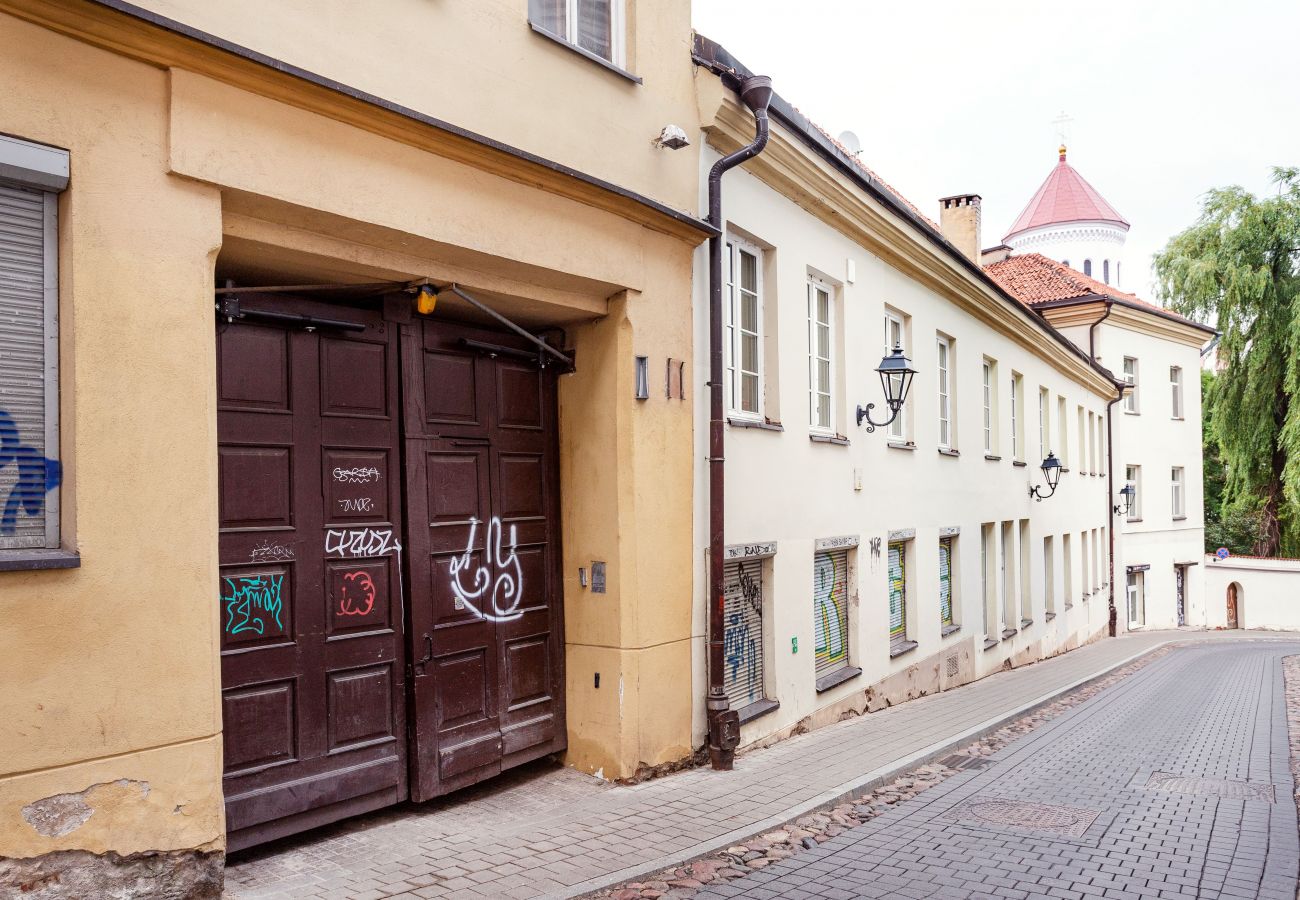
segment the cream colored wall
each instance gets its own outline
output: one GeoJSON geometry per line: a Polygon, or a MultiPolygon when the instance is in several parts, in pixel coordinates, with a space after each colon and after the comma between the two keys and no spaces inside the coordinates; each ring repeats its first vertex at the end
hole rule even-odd
{"type": "Polygon", "coordinates": [[[72,182],[60,201],[61,447],[65,468],[64,541],[81,551],[82,568],[0,576],[0,708],[0,856],[27,857],[58,849],[136,851],[220,846],[222,840],[216,596],[216,471],[211,285],[221,229],[218,191],[166,175],[167,79],[166,74],[0,15],[0,82],[6,85],[0,130],[70,150],[72,182]],[[57,794],[78,794],[94,815],[63,836],[42,836],[23,816],[24,806],[57,794]]]}
{"type": "Polygon", "coordinates": [[[528,0],[475,0],[469,3],[432,3],[427,0],[392,0],[374,8],[342,0],[284,0],[270,4],[253,0],[144,0],[141,7],[322,76],[654,197],[676,208],[693,211],[696,186],[693,152],[659,150],[650,143],[668,123],[690,128],[694,121],[689,0],[628,0],[628,68],[645,82],[639,85],[532,31],[528,21],[528,0]]]}
{"type": "MultiPolygon", "coordinates": [[[[1199,562],[1204,552],[1204,537],[1200,362],[1198,348],[1113,323],[1109,318],[1097,328],[1097,345],[1101,363],[1120,375],[1125,355],[1138,358],[1138,414],[1125,413],[1122,401],[1113,410],[1115,492],[1125,485],[1125,467],[1134,463],[1142,468],[1141,522],[1127,522],[1123,516],[1116,517],[1118,542],[1116,564],[1118,627],[1127,629],[1126,565],[1150,565],[1144,576],[1146,605],[1145,629],[1177,626],[1174,563],[1199,562]],[[1184,467],[1186,520],[1172,519],[1170,470],[1174,466],[1184,467]],[[1181,421],[1173,419],[1169,367],[1182,366],[1184,415],[1181,421]]],[[[1186,581],[1186,625],[1205,628],[1211,611],[1205,599],[1203,566],[1191,566],[1186,581]]]]}
{"type": "MultiPolygon", "coordinates": [[[[1051,389],[1052,436],[1056,434],[1056,396],[1067,397],[1071,443],[1076,441],[1074,411],[1078,403],[1100,415],[1106,399],[1079,384],[810,215],[743,170],[734,170],[724,178],[724,216],[728,224],[772,247],[765,262],[764,303],[774,305],[780,368],[778,383],[782,432],[727,427],[727,544],[776,540],[769,587],[772,616],[765,629],[768,694],[781,708],[742,726],[742,746],[816,717],[816,711],[852,703],[867,688],[903,676],[924,660],[926,665],[912,676],[937,685],[938,657],[974,639],[971,678],[1030,661],[1089,640],[1105,627],[1108,613],[1104,590],[1064,608],[1060,534],[1080,531],[1106,525],[1105,478],[1066,473],[1055,497],[1038,504],[1028,498],[1028,486],[1040,483],[1037,399],[1040,384],[1051,389]],[[856,624],[850,612],[850,662],[864,674],[819,695],[814,688],[814,631],[811,588],[814,539],[859,534],[856,624]],[[1030,520],[1032,624],[985,652],[979,547],[982,522],[1030,520]],[[834,400],[838,431],[852,441],[847,447],[809,441],[805,285],[810,268],[833,281],[838,300],[840,329],[837,385],[846,388],[834,400]],[[908,405],[910,450],[889,447],[884,428],[871,434],[853,424],[854,405],[874,401],[879,419],[884,399],[875,369],[884,351],[884,305],[911,316],[909,354],[917,371],[908,405]],[[916,529],[909,570],[909,636],[920,646],[896,659],[889,659],[886,541],[890,530],[916,529]],[[956,339],[955,410],[959,459],[938,454],[935,343],[938,330],[956,339]],[[938,609],[938,539],[943,526],[959,526],[959,632],[942,638],[938,609]],[[986,354],[999,362],[1001,461],[985,459],[982,436],[981,361],[986,354]],[[1027,466],[1017,468],[1011,460],[1009,385],[1012,369],[1023,374],[1027,466]],[[1046,622],[1042,537],[1055,535],[1056,619],[1046,622]],[[879,559],[869,552],[872,539],[882,542],[879,559]],[[847,282],[848,262],[855,263],[856,280],[847,282]]],[[[706,269],[703,251],[696,255],[696,369],[705,365],[707,352],[706,269]]],[[[706,620],[703,592],[696,591],[696,729],[702,735],[706,620]]],[[[699,503],[696,516],[697,561],[707,545],[707,505],[699,503]]],[[[706,457],[706,409],[697,411],[696,459],[706,457]]],[[[707,475],[702,461],[697,467],[696,494],[702,501],[707,475]]]]}
{"type": "Polygon", "coordinates": [[[1227,593],[1229,585],[1235,582],[1238,586],[1238,628],[1300,631],[1300,560],[1236,557],[1220,560],[1208,556],[1203,558],[1205,592],[1208,606],[1207,624],[1211,628],[1224,628],[1227,624],[1227,593]]]}

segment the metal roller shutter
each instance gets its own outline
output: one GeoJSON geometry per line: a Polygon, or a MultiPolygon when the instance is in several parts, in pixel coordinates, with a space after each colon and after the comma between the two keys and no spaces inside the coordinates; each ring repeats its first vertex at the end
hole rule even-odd
{"type": "Polygon", "coordinates": [[[53,338],[52,324],[46,320],[46,294],[53,268],[49,263],[46,242],[47,217],[52,215],[52,194],[48,203],[46,192],[0,184],[0,549],[41,548],[57,545],[57,513],[45,495],[58,481],[58,462],[46,459],[52,422],[47,420],[47,347],[53,338]]]}
{"type": "Polygon", "coordinates": [[[939,552],[940,609],[941,613],[941,622],[944,626],[953,624],[952,603],[951,567],[952,551],[952,538],[940,540],[939,552]]]}
{"type": "Polygon", "coordinates": [[[906,640],[905,597],[906,574],[905,569],[905,545],[901,542],[891,542],[888,546],[889,608],[890,616],[890,635],[891,643],[906,640]]]}
{"type": "Polygon", "coordinates": [[[848,666],[848,550],[819,551],[815,554],[813,576],[815,647],[815,675],[819,678],[848,666]]]}
{"type": "Polygon", "coordinates": [[[741,709],[764,698],[763,623],[763,562],[757,558],[724,563],[724,687],[732,708],[741,709]]]}

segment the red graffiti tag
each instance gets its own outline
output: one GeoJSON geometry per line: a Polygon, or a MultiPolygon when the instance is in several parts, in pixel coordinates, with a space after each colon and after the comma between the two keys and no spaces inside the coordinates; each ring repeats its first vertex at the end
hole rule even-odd
{"type": "Polygon", "coordinates": [[[366,616],[372,611],[376,595],[375,587],[369,574],[363,570],[346,573],[343,577],[338,614],[342,616],[366,616]]]}

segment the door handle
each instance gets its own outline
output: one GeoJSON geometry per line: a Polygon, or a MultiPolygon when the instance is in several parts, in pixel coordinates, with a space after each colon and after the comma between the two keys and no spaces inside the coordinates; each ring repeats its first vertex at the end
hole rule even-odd
{"type": "Polygon", "coordinates": [[[425,665],[432,659],[433,653],[433,644],[431,634],[426,632],[423,636],[425,651],[424,656],[414,664],[417,671],[417,675],[423,676],[425,665]]]}

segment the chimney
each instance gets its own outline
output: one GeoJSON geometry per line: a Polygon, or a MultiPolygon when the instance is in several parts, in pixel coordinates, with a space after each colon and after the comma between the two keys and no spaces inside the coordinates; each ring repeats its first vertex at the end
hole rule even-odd
{"type": "Polygon", "coordinates": [[[981,246],[981,196],[976,194],[967,194],[941,198],[940,228],[944,237],[973,262],[979,265],[981,246]]]}

